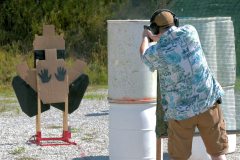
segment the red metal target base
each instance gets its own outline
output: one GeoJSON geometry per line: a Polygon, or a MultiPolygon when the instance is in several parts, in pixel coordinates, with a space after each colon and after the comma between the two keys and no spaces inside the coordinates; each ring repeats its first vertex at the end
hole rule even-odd
{"type": "Polygon", "coordinates": [[[74,142],[70,142],[69,140],[71,137],[71,132],[65,131],[63,131],[63,137],[59,138],[42,138],[41,136],[41,132],[37,132],[37,135],[35,135],[36,139],[37,140],[29,140],[29,142],[34,143],[41,146],[51,146],[66,145],[78,145],[74,142]],[[49,144],[42,144],[41,141],[62,141],[66,143],[57,143],[51,144],[53,143],[49,144]]]}

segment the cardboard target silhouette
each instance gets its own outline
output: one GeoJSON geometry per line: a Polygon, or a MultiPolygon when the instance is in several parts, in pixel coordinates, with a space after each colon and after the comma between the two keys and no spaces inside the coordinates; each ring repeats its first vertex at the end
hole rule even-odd
{"type": "Polygon", "coordinates": [[[45,60],[41,60],[37,62],[36,70],[37,74],[37,89],[39,97],[42,100],[43,104],[65,102],[66,99],[68,95],[69,90],[68,85],[68,81],[67,74],[68,76],[67,66],[64,60],[62,59],[57,59],[57,53],[56,49],[46,49],[45,52],[45,60]]]}
{"type": "Polygon", "coordinates": [[[31,142],[42,146],[63,145],[76,145],[75,141],[70,143],[69,138],[71,138],[71,132],[68,125],[68,113],[72,113],[78,108],[89,83],[89,79],[87,75],[82,73],[87,64],[84,61],[76,60],[73,68],[67,66],[64,60],[65,58],[65,42],[62,35],[56,35],[55,37],[54,25],[43,25],[43,36],[39,36],[35,35],[35,39],[33,43],[34,51],[34,64],[36,68],[30,70],[26,62],[22,62],[16,66],[19,76],[14,77],[12,84],[22,110],[25,113],[30,117],[36,115],[36,140],[28,140],[31,142]],[[50,104],[54,107],[63,111],[63,133],[61,138],[41,138],[41,113],[50,109],[50,104]],[[42,144],[41,141],[48,141],[51,140],[61,140],[68,143],[52,144],[42,144]]]}

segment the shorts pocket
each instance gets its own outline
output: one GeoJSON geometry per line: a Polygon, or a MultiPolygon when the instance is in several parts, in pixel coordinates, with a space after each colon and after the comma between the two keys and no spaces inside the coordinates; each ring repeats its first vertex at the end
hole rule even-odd
{"type": "Polygon", "coordinates": [[[226,124],[224,119],[220,121],[222,122],[219,123],[220,131],[220,143],[228,143],[228,139],[226,131],[226,124]]]}

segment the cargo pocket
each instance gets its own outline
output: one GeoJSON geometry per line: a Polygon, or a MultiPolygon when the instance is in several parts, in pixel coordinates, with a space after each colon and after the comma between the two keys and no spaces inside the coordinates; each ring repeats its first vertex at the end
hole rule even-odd
{"type": "Polygon", "coordinates": [[[228,143],[228,139],[226,131],[226,124],[224,119],[223,118],[219,124],[220,130],[220,141],[219,139],[220,143],[228,143]]]}

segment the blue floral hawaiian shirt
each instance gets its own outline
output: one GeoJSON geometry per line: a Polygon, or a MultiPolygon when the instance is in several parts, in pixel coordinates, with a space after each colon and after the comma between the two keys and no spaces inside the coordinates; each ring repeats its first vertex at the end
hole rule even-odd
{"type": "Polygon", "coordinates": [[[173,26],[163,34],[157,44],[150,47],[146,50],[142,56],[144,62],[150,69],[150,71],[158,70],[160,85],[162,101],[162,106],[165,112],[164,120],[167,121],[169,117],[176,120],[182,120],[197,115],[206,111],[225,93],[219,83],[214,78],[209,68],[201,46],[198,34],[195,28],[189,24],[182,27],[173,26]]]}

